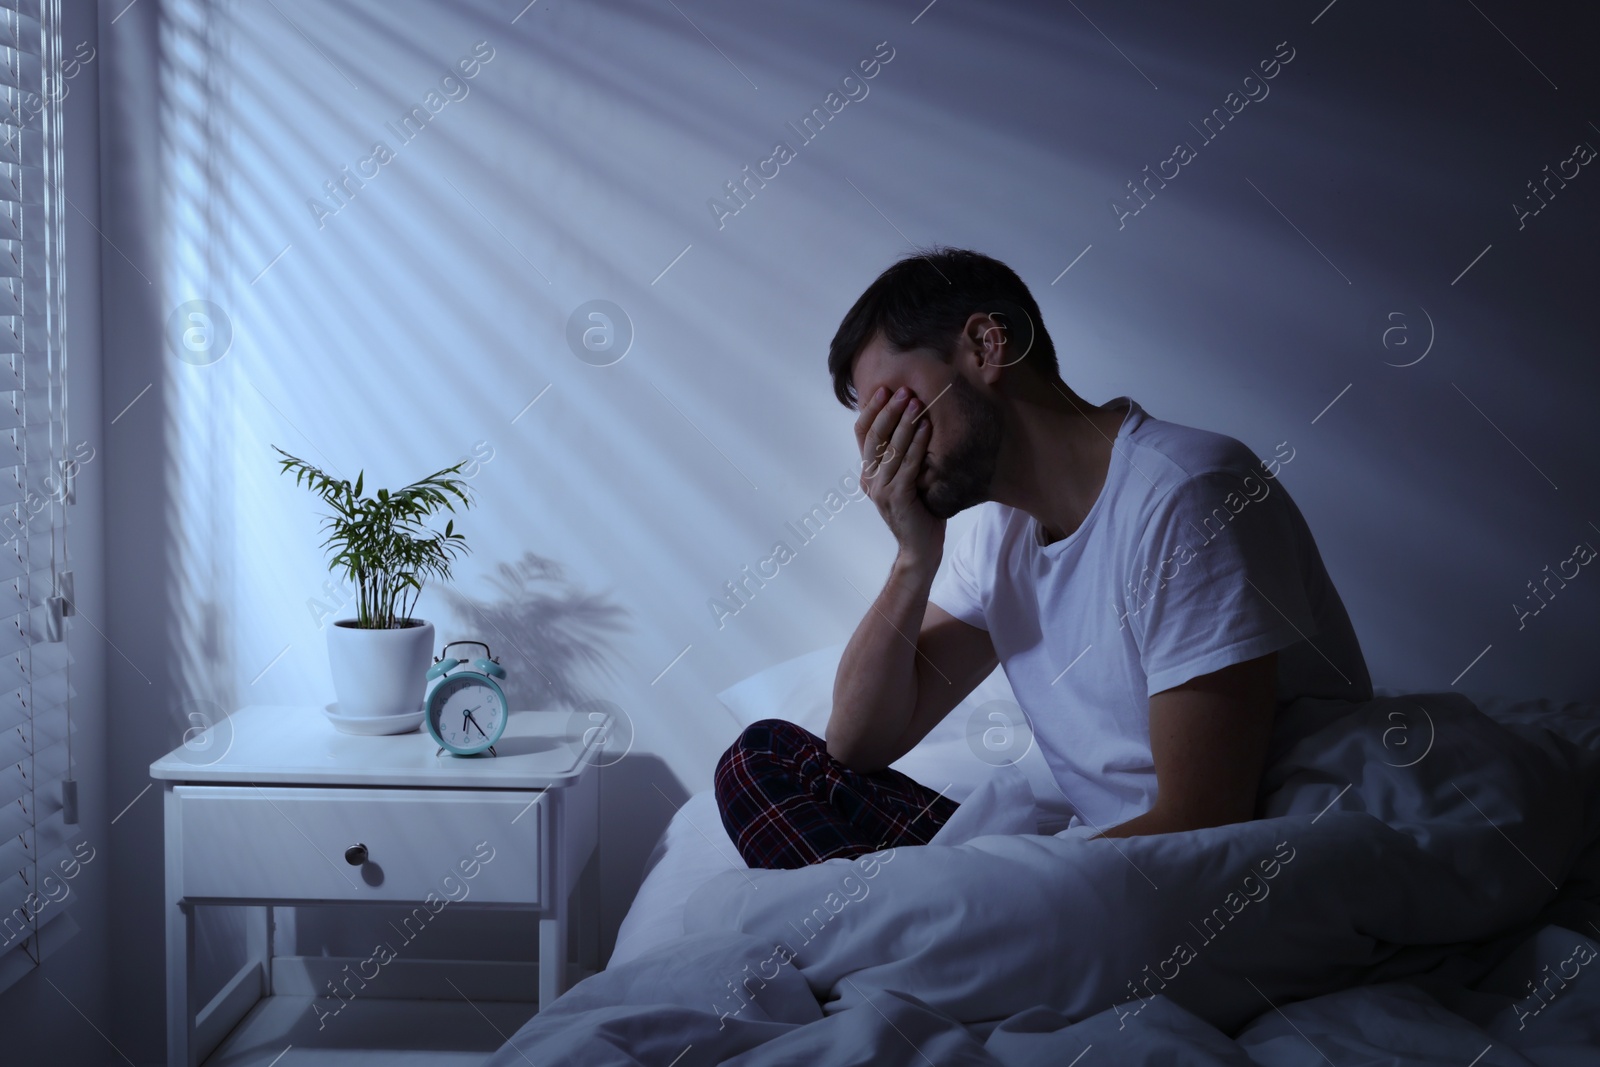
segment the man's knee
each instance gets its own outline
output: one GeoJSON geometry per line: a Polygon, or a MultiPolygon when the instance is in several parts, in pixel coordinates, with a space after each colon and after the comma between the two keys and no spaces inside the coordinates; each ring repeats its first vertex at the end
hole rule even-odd
{"type": "Polygon", "coordinates": [[[739,756],[789,758],[807,747],[825,748],[825,741],[799,725],[783,719],[764,719],[751,724],[744,729],[722,757],[723,762],[739,756]]]}
{"type": "Polygon", "coordinates": [[[714,776],[714,790],[723,827],[748,866],[766,868],[802,867],[819,859],[814,837],[827,841],[837,836],[837,829],[815,825],[820,818],[825,825],[831,819],[825,801],[828,758],[824,740],[794,722],[768,718],[748,725],[719,759],[714,776]]]}
{"type": "Polygon", "coordinates": [[[719,759],[714,772],[714,787],[720,804],[725,804],[728,799],[750,783],[751,778],[774,766],[793,763],[808,746],[825,750],[825,741],[797,724],[782,719],[764,719],[751,724],[745,728],[719,759]]]}
{"type": "Polygon", "coordinates": [[[772,718],[757,721],[744,729],[738,741],[756,750],[778,752],[790,751],[803,746],[825,746],[824,740],[798,724],[787,720],[772,718]]]}

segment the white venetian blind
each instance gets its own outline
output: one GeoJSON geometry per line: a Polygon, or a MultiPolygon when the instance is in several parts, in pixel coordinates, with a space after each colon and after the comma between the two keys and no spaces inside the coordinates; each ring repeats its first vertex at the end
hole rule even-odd
{"type": "Polygon", "coordinates": [[[66,553],[66,515],[73,495],[67,457],[62,270],[59,0],[0,0],[0,303],[0,606],[0,990],[16,981],[77,928],[67,914],[77,894],[64,872],[75,869],[78,828],[72,765],[70,658],[66,640],[72,593],[66,553]]]}

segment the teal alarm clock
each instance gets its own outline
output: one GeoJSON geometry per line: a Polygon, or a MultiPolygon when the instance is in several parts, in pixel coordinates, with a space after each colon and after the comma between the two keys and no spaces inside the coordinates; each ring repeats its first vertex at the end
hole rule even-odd
{"type": "Polygon", "coordinates": [[[470,756],[487,751],[496,756],[493,746],[503,735],[509,716],[507,699],[496,679],[506,677],[506,672],[485,643],[476,641],[457,641],[446,644],[427,672],[427,678],[438,682],[427,696],[425,720],[429,732],[441,749],[458,756],[470,756]],[[458,645],[477,645],[483,649],[484,655],[469,662],[449,655],[450,649],[458,645]]]}

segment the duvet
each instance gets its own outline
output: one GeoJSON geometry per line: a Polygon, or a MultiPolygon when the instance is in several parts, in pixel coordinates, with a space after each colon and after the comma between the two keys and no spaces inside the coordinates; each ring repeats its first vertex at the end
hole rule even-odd
{"type": "Polygon", "coordinates": [[[1481,709],[1459,693],[1428,693],[1349,703],[1304,698],[1281,711],[1254,821],[1184,833],[1090,841],[1080,835],[980,834],[958,844],[902,848],[792,871],[727,870],[689,898],[683,937],[581,982],[510,1038],[490,1064],[909,1064],[1367,1064],[1600,1064],[1600,726],[1593,707],[1536,702],[1481,709]]]}

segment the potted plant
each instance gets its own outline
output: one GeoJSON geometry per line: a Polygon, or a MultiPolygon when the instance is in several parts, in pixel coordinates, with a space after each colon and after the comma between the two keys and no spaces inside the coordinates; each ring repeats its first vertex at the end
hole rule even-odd
{"type": "Polygon", "coordinates": [[[452,561],[468,551],[463,534],[455,532],[451,518],[441,533],[429,528],[424,521],[444,509],[454,512],[454,502],[471,507],[466,482],[456,476],[463,464],[445,468],[397,491],[378,489],[375,495],[363,496],[364,470],[354,482],[334,477],[273,445],[282,457],[282,473],[295,472],[297,485],[304,483],[333,511],[325,520],[330,570],[341,574],[359,592],[355,617],[336,621],[328,631],[329,660],[341,718],[374,718],[403,716],[421,711],[434,644],[434,625],[410,615],[426,578],[450,579],[452,561]]]}

